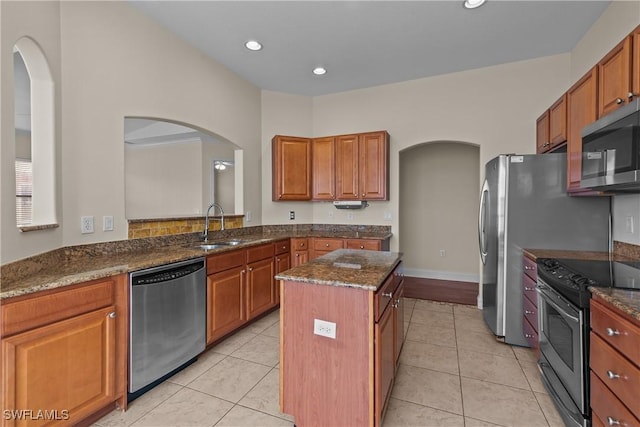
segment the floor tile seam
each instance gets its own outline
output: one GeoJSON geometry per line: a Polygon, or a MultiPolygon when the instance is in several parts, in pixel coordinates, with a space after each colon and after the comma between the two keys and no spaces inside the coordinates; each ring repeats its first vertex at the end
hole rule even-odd
{"type": "Polygon", "coordinates": [[[475,354],[488,355],[498,357],[502,359],[513,361],[515,361],[517,366],[522,370],[524,375],[524,370],[519,362],[516,357],[507,356],[500,354],[494,353],[490,353],[477,350],[473,350],[466,348],[459,349],[459,353],[470,354],[468,353],[475,354]]]}
{"type": "Polygon", "coordinates": [[[417,311],[424,313],[437,313],[443,315],[449,315],[453,317],[453,312],[451,312],[440,310],[424,309],[419,307],[415,307],[413,310],[414,312],[417,311]]]}
{"type": "MultiPolygon", "coordinates": [[[[494,355],[499,356],[500,354],[494,352],[478,350],[476,348],[475,350],[471,350],[473,351],[484,354],[490,355],[494,355]]],[[[467,351],[471,349],[464,347],[461,348],[459,344],[458,343],[457,348],[460,350],[467,351]]],[[[507,356],[501,356],[510,359],[512,358],[508,356],[507,356]]],[[[513,358],[515,361],[515,356],[513,358]]]]}
{"type": "MultiPolygon", "coordinates": [[[[179,387],[175,392],[170,394],[164,399],[159,402],[155,405],[147,410],[142,414],[134,420],[127,424],[127,426],[131,426],[143,418],[164,403],[168,401],[171,397],[175,396],[178,392],[182,391],[186,387],[182,385],[174,383],[170,383],[179,387]]],[[[147,393],[152,392],[153,389],[146,392],[147,393]]],[[[119,409],[114,409],[117,410],[119,409]]]]}
{"type": "MultiPolygon", "coordinates": [[[[192,387],[186,386],[182,388],[188,389],[192,391],[200,393],[213,398],[218,399],[236,406],[237,402],[212,394],[202,390],[196,389],[192,387]]],[[[238,401],[244,397],[244,395],[238,400],[238,401]]]]}
{"type": "MultiPolygon", "coordinates": [[[[277,370],[279,371],[279,369],[275,367],[271,367],[271,369],[266,372],[246,393],[236,402],[233,404],[239,404],[239,402],[243,399],[257,387],[272,371],[277,370]]],[[[249,408],[252,409],[254,408],[249,408]]]]}
{"type": "Polygon", "coordinates": [[[253,363],[257,365],[264,366],[270,368],[275,368],[275,367],[279,362],[278,360],[275,365],[271,365],[259,362],[252,360],[245,359],[236,355],[231,354],[226,357],[230,358],[229,357],[234,359],[243,361],[244,362],[248,362],[253,363]]]}
{"type": "Polygon", "coordinates": [[[448,345],[438,344],[430,342],[417,340],[415,339],[411,339],[407,337],[405,338],[405,342],[408,341],[415,343],[424,344],[441,347],[446,348],[456,348],[456,345],[448,345]]]}
{"type": "MultiPolygon", "coordinates": [[[[548,425],[551,426],[551,423],[545,412],[539,399],[538,398],[538,394],[545,395],[544,393],[536,393],[534,390],[533,395],[534,393],[534,397],[543,416],[548,425]]],[[[548,394],[546,395],[550,397],[548,394]]],[[[554,403],[554,407],[555,409],[555,405],[554,403]]]]}
{"type": "MultiPolygon", "coordinates": [[[[231,408],[225,412],[223,416],[214,423],[211,427],[214,427],[218,425],[233,409],[237,404],[232,404],[231,408]]],[[[224,400],[223,398],[222,400],[224,400]]]]}
{"type": "Polygon", "coordinates": [[[484,378],[480,378],[461,373],[460,376],[462,378],[474,380],[479,381],[486,383],[491,384],[502,386],[509,387],[516,390],[524,391],[528,391],[534,393],[534,392],[531,388],[528,382],[527,383],[528,389],[515,386],[510,384],[506,384],[492,380],[484,378]]]}
{"type": "Polygon", "coordinates": [[[425,408],[427,408],[453,415],[461,417],[465,418],[463,414],[454,412],[440,408],[415,402],[397,397],[391,396],[390,399],[393,399],[425,408]]]}
{"type": "MultiPolygon", "coordinates": [[[[166,379],[165,381],[170,383],[181,387],[185,387],[195,381],[203,375],[205,374],[224,360],[231,356],[220,353],[216,353],[221,355],[225,357],[223,357],[194,378],[186,384],[180,384],[172,381],[173,376],[177,376],[180,372],[184,372],[184,370],[178,372],[174,375],[166,379]]],[[[185,370],[189,370],[189,367],[186,367],[185,370]]]]}
{"type": "Polygon", "coordinates": [[[278,413],[281,415],[275,415],[272,413],[266,412],[263,410],[258,409],[238,403],[233,406],[237,406],[245,408],[254,411],[259,412],[262,414],[266,415],[283,420],[290,422],[292,422],[290,420],[285,417],[289,414],[278,413]]]}

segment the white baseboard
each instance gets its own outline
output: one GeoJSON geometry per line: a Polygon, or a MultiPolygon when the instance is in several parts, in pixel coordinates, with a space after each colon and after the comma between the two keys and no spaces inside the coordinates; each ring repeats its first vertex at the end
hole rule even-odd
{"type": "Polygon", "coordinates": [[[442,271],[433,270],[415,269],[405,268],[404,272],[405,276],[421,278],[467,282],[479,283],[479,275],[442,271]]]}

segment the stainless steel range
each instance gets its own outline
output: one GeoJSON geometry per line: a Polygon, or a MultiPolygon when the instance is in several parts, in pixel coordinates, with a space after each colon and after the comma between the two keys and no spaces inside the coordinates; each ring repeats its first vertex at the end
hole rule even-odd
{"type": "Polygon", "coordinates": [[[562,259],[538,259],[538,281],[537,288],[539,299],[538,308],[540,359],[538,363],[543,382],[565,422],[569,426],[590,426],[591,415],[589,401],[589,304],[591,295],[588,286],[628,288],[640,288],[640,263],[562,259]]]}

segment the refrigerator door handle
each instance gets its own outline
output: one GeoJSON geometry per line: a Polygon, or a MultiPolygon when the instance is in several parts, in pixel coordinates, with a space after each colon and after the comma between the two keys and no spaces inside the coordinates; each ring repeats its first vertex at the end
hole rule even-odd
{"type": "Polygon", "coordinates": [[[487,252],[486,243],[486,232],[485,228],[486,220],[486,208],[487,198],[489,190],[488,182],[489,181],[485,180],[482,188],[481,195],[479,211],[478,224],[478,230],[479,248],[481,260],[484,266],[486,263],[487,252]]]}

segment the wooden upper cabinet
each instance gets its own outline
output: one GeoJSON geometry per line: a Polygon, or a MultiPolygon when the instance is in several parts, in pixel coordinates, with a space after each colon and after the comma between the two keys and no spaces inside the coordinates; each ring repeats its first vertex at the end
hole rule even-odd
{"type": "Polygon", "coordinates": [[[272,198],[274,201],[291,200],[311,200],[311,139],[285,136],[275,136],[272,141],[272,166],[273,182],[272,186],[273,190],[272,198]]]}
{"type": "Polygon", "coordinates": [[[583,127],[597,119],[597,67],[594,67],[568,90],[567,95],[567,167],[567,191],[572,192],[584,191],[580,189],[581,171],[582,149],[582,138],[581,134],[583,127]]]}
{"type": "Polygon", "coordinates": [[[312,139],[312,200],[335,200],[335,137],[323,137],[312,139]]]}
{"type": "Polygon", "coordinates": [[[336,200],[388,200],[389,148],[389,137],[386,131],[340,136],[336,138],[336,200]]]}
{"type": "Polygon", "coordinates": [[[630,34],[631,40],[632,49],[631,68],[631,90],[634,96],[640,96],[640,25],[630,34]]]}
{"type": "Polygon", "coordinates": [[[561,98],[556,101],[549,109],[549,138],[550,148],[553,148],[567,141],[567,104],[566,100],[567,96],[565,93],[561,98]]]}
{"type": "Polygon", "coordinates": [[[545,152],[549,150],[550,145],[549,134],[549,110],[547,110],[536,120],[536,153],[540,154],[545,152]]]}
{"type": "Polygon", "coordinates": [[[633,96],[631,84],[631,70],[632,36],[628,36],[607,54],[597,65],[598,73],[598,117],[601,117],[615,110],[621,106],[626,104],[633,96]]]}

